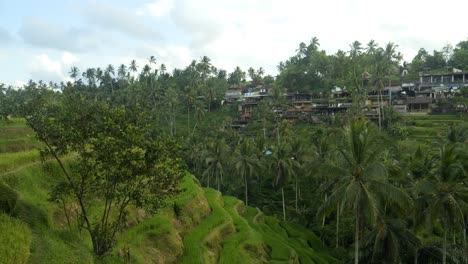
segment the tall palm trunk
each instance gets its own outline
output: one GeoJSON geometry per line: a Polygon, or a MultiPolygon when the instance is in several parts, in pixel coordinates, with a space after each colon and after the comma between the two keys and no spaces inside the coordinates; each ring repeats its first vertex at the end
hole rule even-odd
{"type": "Polygon", "coordinates": [[[295,190],[295,208],[297,214],[298,211],[298,178],[296,174],[295,190]]]}
{"type": "MultiPolygon", "coordinates": [[[[322,229],[324,227],[325,223],[325,216],[323,216],[322,221],[322,229]]],[[[327,201],[328,197],[327,193],[325,193],[324,203],[328,202],[327,201]]]]}
{"type": "Polygon", "coordinates": [[[247,175],[244,175],[245,187],[245,205],[248,206],[248,188],[247,179],[247,175]]]}
{"type": "Polygon", "coordinates": [[[447,247],[447,231],[445,227],[444,234],[443,249],[443,258],[442,263],[445,264],[446,264],[447,247]]]}
{"type": "Polygon", "coordinates": [[[336,225],[336,248],[340,247],[339,246],[339,227],[340,217],[340,213],[339,206],[340,208],[340,203],[337,203],[337,210],[336,214],[337,212],[336,225]]]}
{"type": "Polygon", "coordinates": [[[187,132],[189,135],[190,131],[190,105],[187,105],[187,132]]]}
{"type": "MultiPolygon", "coordinates": [[[[463,235],[462,233],[463,241],[463,248],[465,252],[467,250],[466,239],[466,229],[464,226],[463,231],[463,235]]],[[[465,253],[463,259],[464,259],[464,263],[467,263],[467,258],[465,253]]]]}
{"type": "Polygon", "coordinates": [[[356,210],[356,216],[355,233],[355,259],[354,263],[357,264],[359,263],[359,219],[358,210],[356,210]]]}
{"type": "Polygon", "coordinates": [[[286,221],[286,217],[285,204],[284,191],[284,187],[281,187],[282,197],[283,214],[283,220],[286,221]]]}
{"type": "Polygon", "coordinates": [[[418,250],[416,247],[414,258],[414,264],[417,264],[418,262],[418,250]]]}

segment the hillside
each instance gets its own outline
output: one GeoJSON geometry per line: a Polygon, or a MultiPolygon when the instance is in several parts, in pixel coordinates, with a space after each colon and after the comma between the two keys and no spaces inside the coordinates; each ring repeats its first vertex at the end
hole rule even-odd
{"type": "Polygon", "coordinates": [[[34,149],[39,145],[34,139],[33,133],[28,129],[22,120],[16,119],[0,127],[0,181],[19,194],[16,205],[11,213],[12,217],[0,214],[0,225],[2,232],[0,239],[0,263],[123,263],[127,262],[134,263],[340,263],[327,253],[327,250],[313,233],[301,226],[280,221],[273,217],[265,215],[258,209],[246,206],[237,198],[224,196],[210,188],[202,188],[194,176],[187,173],[180,185],[180,193],[166,202],[167,206],[154,216],[146,216],[144,211],[133,208],[129,211],[128,224],[129,229],[120,235],[114,251],[110,255],[98,260],[93,258],[90,242],[86,232],[78,229],[78,221],[72,205],[64,208],[61,200],[49,201],[49,191],[54,179],[51,175],[59,172],[54,162],[48,161],[45,166],[40,162],[39,153],[34,149]]]}

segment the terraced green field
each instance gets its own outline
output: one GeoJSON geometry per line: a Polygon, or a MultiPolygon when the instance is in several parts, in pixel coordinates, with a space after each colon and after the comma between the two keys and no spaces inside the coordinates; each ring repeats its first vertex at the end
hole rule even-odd
{"type": "Polygon", "coordinates": [[[12,243],[0,243],[0,253],[6,256],[8,251],[8,260],[0,259],[0,263],[11,263],[11,258],[16,263],[252,263],[340,263],[336,259],[332,258],[315,234],[300,226],[280,221],[273,217],[267,216],[255,208],[244,206],[243,202],[233,197],[225,197],[211,188],[202,188],[194,176],[187,174],[180,185],[181,193],[167,200],[167,206],[161,209],[157,215],[149,216],[142,210],[129,208],[128,230],[120,234],[114,252],[98,260],[93,257],[88,233],[77,228],[77,219],[71,211],[69,228],[60,203],[48,201],[50,188],[54,183],[53,174],[60,173],[56,165],[52,161],[48,162],[48,169],[44,170],[36,147],[40,146],[22,120],[14,120],[0,128],[0,182],[7,185],[18,193],[18,201],[11,218],[0,213],[0,227],[7,227],[13,231],[2,233],[1,241],[16,241],[12,248],[12,243]]]}
{"type": "Polygon", "coordinates": [[[454,114],[423,115],[423,114],[418,115],[404,115],[403,117],[405,121],[412,124],[407,127],[409,134],[408,138],[419,142],[430,143],[442,137],[445,137],[448,128],[455,125],[468,122],[468,116],[462,116],[454,114]]]}

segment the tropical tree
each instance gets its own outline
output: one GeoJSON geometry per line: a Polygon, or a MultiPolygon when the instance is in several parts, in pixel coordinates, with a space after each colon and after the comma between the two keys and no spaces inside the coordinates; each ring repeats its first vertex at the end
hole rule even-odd
{"type": "Polygon", "coordinates": [[[255,151],[252,140],[248,138],[244,138],[241,144],[237,145],[234,154],[234,158],[233,163],[236,170],[239,174],[243,181],[245,192],[245,205],[248,205],[248,184],[249,180],[253,175],[256,169],[258,169],[259,160],[255,154],[255,151]]]}
{"type": "Polygon", "coordinates": [[[345,131],[342,145],[338,152],[338,164],[330,164],[330,169],[333,169],[337,175],[342,175],[335,187],[332,194],[328,199],[320,208],[317,215],[321,217],[330,213],[340,204],[340,210],[349,209],[353,212],[355,218],[354,251],[354,263],[359,263],[359,247],[361,228],[368,223],[375,223],[378,216],[382,214],[382,210],[387,204],[391,204],[403,210],[413,207],[411,198],[404,192],[392,185],[388,183],[388,176],[385,168],[379,159],[382,149],[374,126],[369,121],[361,119],[352,119],[345,131]]]}
{"type": "Polygon", "coordinates": [[[73,68],[72,66],[69,73],[71,78],[73,78],[76,83],[77,79],[78,75],[79,77],[79,69],[77,67],[73,66],[73,68]]]}
{"type": "Polygon", "coordinates": [[[208,142],[206,154],[205,161],[207,168],[203,174],[208,177],[207,182],[209,188],[210,186],[210,176],[214,176],[216,178],[217,190],[220,191],[224,173],[227,168],[228,162],[228,156],[229,147],[226,143],[224,139],[218,138],[219,139],[214,139],[208,142]]]}
{"type": "Polygon", "coordinates": [[[154,213],[163,203],[167,195],[176,194],[179,181],[183,175],[179,147],[175,141],[151,137],[145,119],[147,114],[140,109],[112,106],[106,102],[87,100],[77,92],[67,90],[58,101],[50,100],[48,92],[38,93],[24,105],[24,116],[28,125],[34,130],[38,138],[45,146],[42,153],[49,155],[57,162],[62,175],[55,175],[57,184],[52,191],[53,195],[73,197],[84,229],[89,233],[94,253],[100,257],[113,249],[117,233],[126,228],[128,207],[132,205],[144,209],[149,213],[154,213]],[[74,153],[76,156],[69,166],[65,165],[64,159],[68,153],[74,153]]]}
{"type": "Polygon", "coordinates": [[[129,70],[133,72],[134,73],[136,73],[138,71],[138,67],[136,61],[137,60],[132,60],[129,66],[129,70]]]}
{"type": "Polygon", "coordinates": [[[291,177],[295,175],[295,170],[294,170],[297,166],[297,162],[291,156],[290,149],[288,145],[283,143],[276,146],[273,150],[273,152],[268,161],[268,166],[270,171],[273,175],[273,186],[278,189],[281,189],[282,200],[283,216],[283,220],[286,221],[286,208],[285,203],[284,188],[289,181],[291,177]]]}
{"type": "Polygon", "coordinates": [[[454,232],[457,229],[461,230],[463,237],[463,245],[466,246],[465,229],[465,217],[467,214],[468,187],[466,185],[466,173],[461,163],[457,150],[456,145],[444,145],[440,146],[437,153],[434,157],[433,162],[434,166],[426,178],[417,183],[415,188],[417,199],[426,204],[426,208],[421,212],[425,217],[428,224],[434,225],[440,222],[443,228],[443,256],[442,263],[447,263],[447,233],[450,231],[454,232]]]}

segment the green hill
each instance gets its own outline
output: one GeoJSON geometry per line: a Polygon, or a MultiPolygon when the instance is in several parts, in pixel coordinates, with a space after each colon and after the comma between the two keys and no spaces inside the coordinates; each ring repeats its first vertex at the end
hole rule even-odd
{"type": "Polygon", "coordinates": [[[88,235],[84,230],[80,230],[73,204],[67,206],[61,201],[48,201],[50,187],[55,183],[51,174],[60,173],[54,162],[50,161],[43,165],[35,148],[40,145],[22,120],[14,120],[0,127],[0,182],[16,192],[18,197],[15,208],[11,212],[12,218],[0,212],[0,227],[10,232],[3,232],[0,241],[0,254],[7,257],[0,258],[0,263],[173,263],[340,263],[331,257],[319,239],[311,232],[302,226],[280,221],[276,218],[264,215],[260,210],[246,206],[236,198],[223,196],[218,192],[210,188],[202,188],[195,177],[187,173],[180,185],[180,193],[167,201],[167,206],[163,208],[154,216],[147,216],[143,210],[133,208],[129,209],[128,229],[119,235],[117,244],[112,253],[101,259],[94,259],[88,235]]]}

